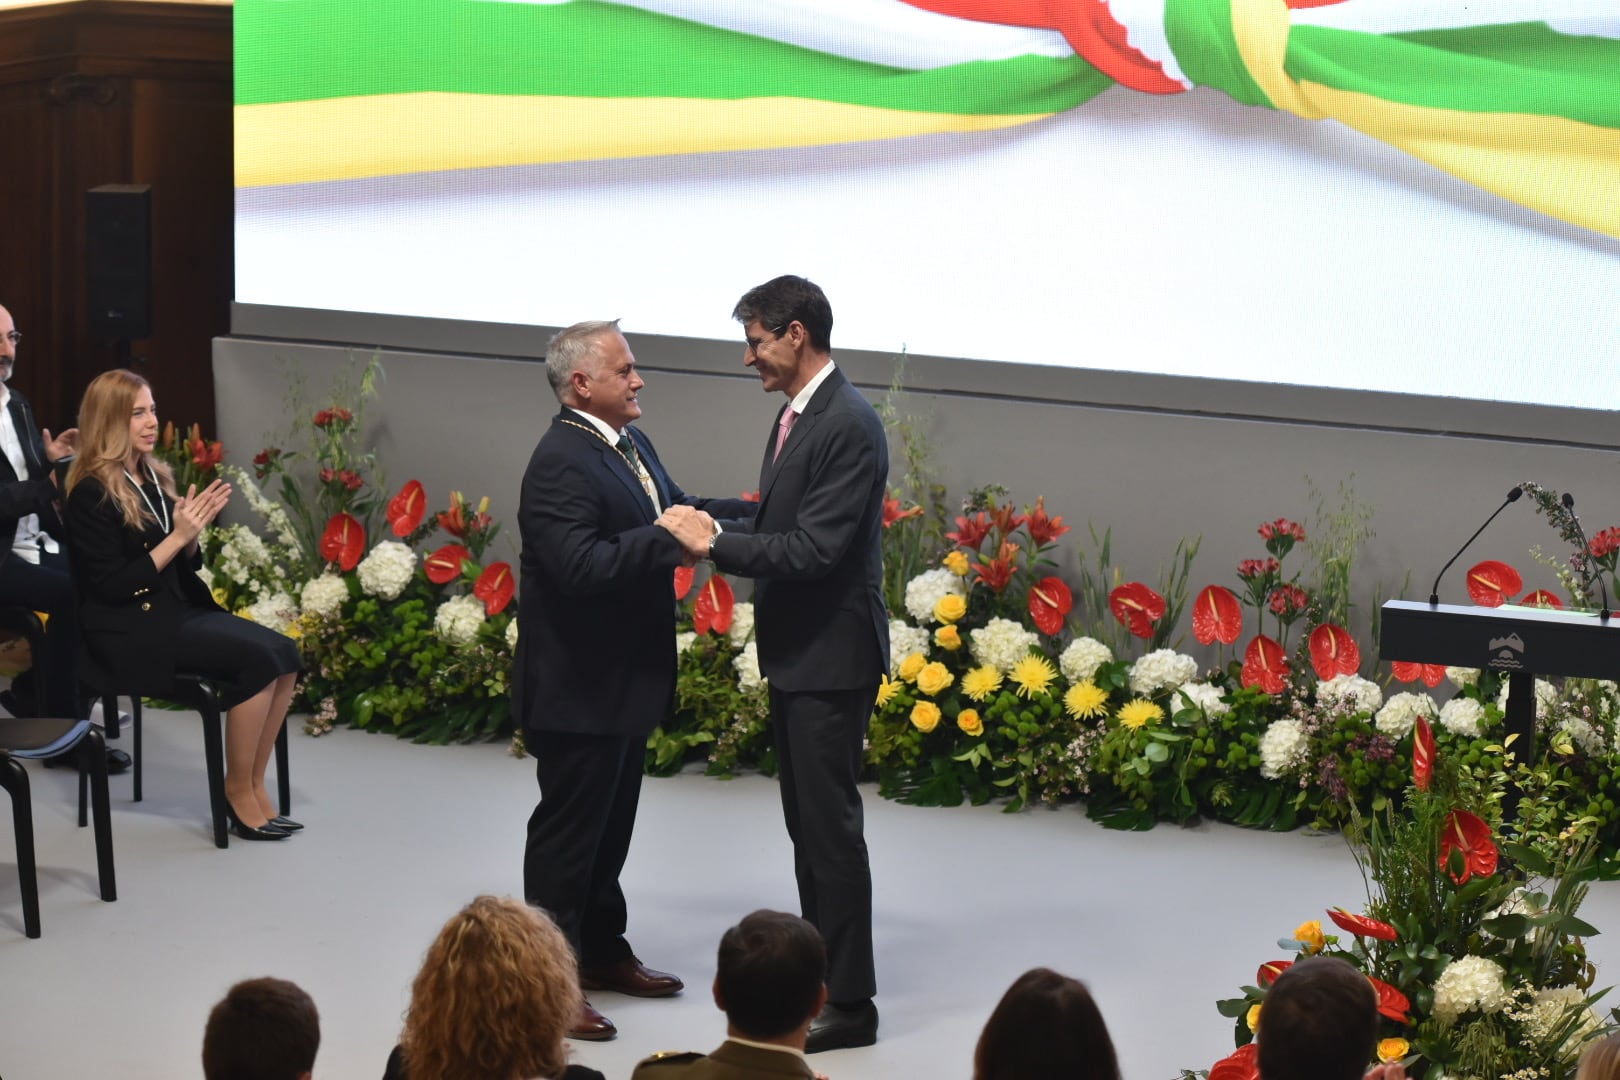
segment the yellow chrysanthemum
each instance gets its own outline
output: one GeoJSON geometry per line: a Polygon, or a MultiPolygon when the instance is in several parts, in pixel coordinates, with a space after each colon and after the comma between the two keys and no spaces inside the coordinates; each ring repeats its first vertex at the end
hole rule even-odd
{"type": "Polygon", "coordinates": [[[1105,715],[1108,692],[1099,687],[1093,681],[1087,680],[1069,688],[1063,699],[1066,712],[1074,719],[1093,719],[1105,715]]]}
{"type": "Polygon", "coordinates": [[[1117,715],[1121,724],[1133,729],[1138,729],[1149,723],[1156,722],[1163,719],[1164,713],[1160,706],[1144,698],[1136,698],[1122,706],[1117,715]]]}
{"type": "Polygon", "coordinates": [[[1325,940],[1320,922],[1316,920],[1310,920],[1297,927],[1294,932],[1294,938],[1304,946],[1304,955],[1312,955],[1321,951],[1325,946],[1325,940]]]}
{"type": "Polygon", "coordinates": [[[903,659],[897,672],[899,677],[908,682],[914,682],[918,674],[928,662],[921,653],[912,653],[903,659]]]}
{"type": "Polygon", "coordinates": [[[881,709],[887,706],[899,692],[902,685],[899,681],[891,680],[885,676],[880,682],[874,708],[881,709]]]}
{"type": "Polygon", "coordinates": [[[924,666],[919,672],[916,679],[916,683],[919,689],[930,695],[936,695],[951,685],[954,681],[954,676],[944,664],[937,662],[933,662],[924,666]]]}
{"type": "Polygon", "coordinates": [[[910,721],[916,728],[925,733],[933,731],[938,724],[942,714],[940,709],[932,703],[927,701],[916,703],[910,715],[910,721]]]}
{"type": "Polygon", "coordinates": [[[952,593],[948,593],[940,598],[936,603],[933,610],[933,614],[936,621],[947,624],[955,623],[966,614],[967,606],[966,601],[962,596],[952,593]]]}
{"type": "Polygon", "coordinates": [[[1410,1044],[1407,1040],[1400,1038],[1386,1038],[1379,1042],[1377,1048],[1378,1059],[1382,1063],[1393,1063],[1404,1059],[1410,1052],[1410,1044]]]}
{"type": "Polygon", "coordinates": [[[1018,661],[1008,676],[1016,685],[1020,695],[1027,698],[1046,692],[1057,679],[1058,674],[1056,669],[1049,660],[1042,656],[1031,654],[1018,661]]]}
{"type": "Polygon", "coordinates": [[[1257,1003],[1250,1007],[1246,1015],[1246,1024],[1250,1031],[1257,1033],[1259,1029],[1262,1008],[1261,1004],[1257,1003]]]}
{"type": "Polygon", "coordinates": [[[935,643],[948,651],[956,651],[961,648],[962,642],[959,630],[955,625],[947,624],[936,630],[934,634],[935,643]]]}
{"type": "Polygon", "coordinates": [[[953,550],[945,556],[942,562],[944,567],[952,573],[958,576],[965,576],[970,568],[970,563],[966,555],[959,550],[953,550]]]}
{"type": "Polygon", "coordinates": [[[1001,687],[1003,678],[998,669],[988,665],[971,670],[964,675],[962,681],[962,692],[974,702],[983,702],[1001,687]]]}
{"type": "Polygon", "coordinates": [[[961,711],[958,715],[956,723],[960,730],[971,737],[981,736],[984,732],[983,720],[977,710],[970,708],[961,711]]]}

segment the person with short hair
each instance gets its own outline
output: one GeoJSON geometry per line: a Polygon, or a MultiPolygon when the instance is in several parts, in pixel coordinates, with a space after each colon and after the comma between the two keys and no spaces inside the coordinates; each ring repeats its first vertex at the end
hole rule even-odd
{"type": "Polygon", "coordinates": [[[202,1050],[202,1063],[206,1080],[310,1080],[320,1041],[319,1014],[311,997],[296,984],[279,978],[265,977],[237,982],[213,1008],[206,1024],[202,1050]]]}
{"type": "MultiPolygon", "coordinates": [[[[1262,1080],[1362,1080],[1374,1058],[1379,1032],[1378,996],[1363,972],[1337,957],[1316,956],[1298,960],[1281,973],[1268,989],[1261,1008],[1257,1061],[1262,1080]]],[[[1392,1080],[1405,1074],[1397,1065],[1393,1074],[1382,1068],[1378,1074],[1392,1080]]]]}
{"type": "Polygon", "coordinates": [[[638,1064],[631,1080],[738,1080],[775,1076],[815,1078],[804,1054],[810,1025],[825,1005],[827,960],[824,942],[815,927],[795,915],[762,909],[748,915],[722,935],[712,996],[727,1018],[727,1040],[710,1054],[670,1053],[656,1055],[638,1064]]]}
{"type": "Polygon", "coordinates": [[[1004,994],[985,1025],[975,1050],[973,1080],[1044,1080],[1055,1076],[1074,1080],[1119,1080],[1120,1075],[1115,1050],[1104,1019],[1084,983],[1040,966],[1021,975],[1004,994]]]}

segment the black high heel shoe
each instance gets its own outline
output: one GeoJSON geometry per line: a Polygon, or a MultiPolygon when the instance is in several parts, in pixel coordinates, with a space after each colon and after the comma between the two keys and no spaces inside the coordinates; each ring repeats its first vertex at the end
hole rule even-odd
{"type": "Polygon", "coordinates": [[[237,815],[233,808],[227,803],[226,811],[229,822],[236,835],[245,840],[256,841],[284,840],[292,834],[270,822],[262,827],[247,826],[237,815]]]}
{"type": "Polygon", "coordinates": [[[269,824],[286,832],[291,833],[299,831],[305,828],[303,824],[282,815],[277,815],[269,818],[269,824]]]}

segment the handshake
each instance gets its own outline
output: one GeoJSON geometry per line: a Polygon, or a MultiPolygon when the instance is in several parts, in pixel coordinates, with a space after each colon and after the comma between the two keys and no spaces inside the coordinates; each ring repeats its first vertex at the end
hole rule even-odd
{"type": "Polygon", "coordinates": [[[706,512],[684,505],[675,505],[667,509],[654,523],[672,533],[685,550],[684,565],[691,566],[707,557],[710,540],[716,531],[714,519],[706,512]]]}

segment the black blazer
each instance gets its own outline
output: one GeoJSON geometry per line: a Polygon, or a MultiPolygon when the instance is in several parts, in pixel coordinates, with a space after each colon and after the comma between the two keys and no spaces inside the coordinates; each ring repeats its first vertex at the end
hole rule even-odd
{"type": "MultiPolygon", "coordinates": [[[[670,532],[653,524],[657,516],[648,497],[623,457],[571,410],[564,409],[538,443],[523,477],[518,514],[521,548],[517,647],[513,670],[513,718],[528,731],[588,733],[644,737],[670,715],[676,667],[673,571],[682,561],[683,548],[670,532]]],[[[720,516],[744,515],[752,506],[740,500],[707,500],[686,495],[668,475],[646,435],[631,427],[630,435],[658,490],[660,506],[687,504],[720,516]]]]}
{"type": "MultiPolygon", "coordinates": [[[[385,1065],[383,1080],[410,1080],[409,1075],[404,1066],[401,1048],[397,1044],[392,1051],[385,1065]]],[[[606,1080],[601,1072],[576,1063],[571,1063],[566,1066],[562,1076],[557,1080],[606,1080]]]]}
{"type": "MultiPolygon", "coordinates": [[[[186,608],[220,609],[195,571],[201,556],[178,555],[160,573],[149,553],[167,535],[159,522],[149,521],[140,531],[129,527],[99,481],[89,477],[81,479],[69,494],[66,505],[68,544],[80,609],[80,623],[87,680],[128,692],[159,696],[173,693],[173,676],[178,660],[174,636],[186,608]]],[[[165,493],[162,500],[172,521],[173,503],[165,493]]]]}
{"type": "Polygon", "coordinates": [[[888,666],[888,619],[882,593],[882,508],[888,473],[888,450],[882,422],[866,400],[836,368],[816,391],[774,462],[776,427],[768,435],[761,477],[761,500],[751,521],[726,522],[711,551],[715,564],[724,571],[755,578],[755,628],[760,669],[772,686],[787,691],[859,689],[875,685],[888,666]]]}
{"type": "Polygon", "coordinates": [[[54,504],[59,491],[50,479],[52,465],[46,458],[42,436],[29,402],[12,387],[7,408],[21,445],[26,466],[25,475],[19,477],[5,454],[0,454],[0,562],[10,556],[18,521],[29,514],[39,514],[41,528],[61,540],[62,526],[54,504]]]}

